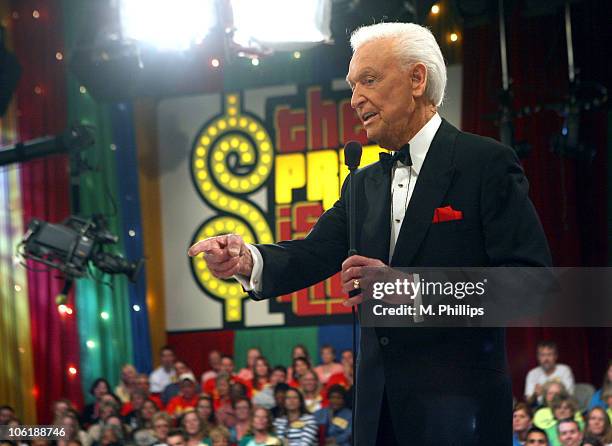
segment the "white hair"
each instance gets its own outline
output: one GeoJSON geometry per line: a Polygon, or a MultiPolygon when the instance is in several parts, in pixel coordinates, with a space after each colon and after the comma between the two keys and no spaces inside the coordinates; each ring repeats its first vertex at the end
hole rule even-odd
{"type": "Polygon", "coordinates": [[[412,23],[381,23],[372,25],[360,27],[352,33],[350,40],[351,46],[354,52],[365,43],[375,40],[387,38],[393,38],[396,45],[395,49],[403,65],[419,62],[425,64],[427,71],[427,82],[425,94],[430,101],[437,106],[442,105],[447,79],[446,66],[439,46],[430,30],[422,26],[412,23]]]}

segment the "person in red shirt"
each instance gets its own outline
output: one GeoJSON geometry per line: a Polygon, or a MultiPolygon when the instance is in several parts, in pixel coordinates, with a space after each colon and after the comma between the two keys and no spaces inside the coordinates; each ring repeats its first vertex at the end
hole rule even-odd
{"type": "Polygon", "coordinates": [[[196,407],[198,400],[198,396],[196,392],[196,380],[193,373],[184,373],[179,376],[180,388],[179,394],[171,399],[166,407],[166,411],[171,415],[176,417],[179,416],[188,409],[192,409],[196,407]]]}

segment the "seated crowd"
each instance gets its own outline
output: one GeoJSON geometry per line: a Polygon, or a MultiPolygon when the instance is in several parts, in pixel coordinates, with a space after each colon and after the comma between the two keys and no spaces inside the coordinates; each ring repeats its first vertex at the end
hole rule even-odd
{"type": "Polygon", "coordinates": [[[514,446],[524,445],[533,446],[612,446],[612,359],[608,364],[601,387],[591,397],[589,402],[581,409],[575,395],[575,384],[572,371],[567,365],[558,363],[558,350],[555,342],[543,341],[537,345],[537,358],[539,365],[528,373],[525,384],[524,401],[516,402],[513,413],[514,446]]]}
{"type": "MultiPolygon", "coordinates": [[[[94,401],[79,411],[66,399],[55,401],[52,408],[53,425],[65,427],[68,433],[67,439],[50,442],[42,439],[29,442],[37,446],[56,444],[60,446],[107,446],[122,445],[147,446],[183,446],[210,445],[214,446],[313,445],[330,445],[347,446],[351,444],[352,416],[353,355],[350,350],[342,351],[342,362],[338,364],[333,347],[326,345],[321,348],[321,364],[313,368],[307,349],[301,345],[296,345],[292,353],[293,360],[290,368],[279,365],[272,367],[257,348],[248,349],[247,367],[235,372],[233,358],[215,351],[209,352],[209,368],[198,380],[188,365],[176,359],[173,349],[165,346],[160,353],[160,366],[149,375],[140,373],[131,365],[123,366],[120,375],[120,384],[113,389],[105,378],[97,378],[91,386],[90,393],[94,401]]],[[[0,424],[20,424],[10,406],[0,406],[0,424]]]]}
{"type": "MultiPolygon", "coordinates": [[[[186,363],[176,360],[174,352],[169,346],[161,349],[160,366],[149,375],[141,374],[131,365],[124,365],[120,375],[120,383],[114,390],[104,378],[96,379],[89,390],[94,400],[78,412],[69,400],[58,400],[53,405],[53,425],[66,427],[68,439],[52,442],[60,446],[107,446],[122,445],[147,446],[182,446],[211,445],[215,446],[312,445],[351,445],[352,415],[353,357],[351,350],[342,351],[340,364],[331,345],[321,347],[321,364],[313,368],[307,349],[299,344],[293,348],[291,367],[271,366],[258,348],[250,348],[247,354],[247,367],[235,372],[233,357],[212,350],[208,359],[210,368],[198,380],[186,363]]],[[[574,396],[575,383],[571,369],[566,365],[557,363],[557,346],[552,342],[540,342],[537,351],[538,366],[528,373],[525,385],[525,399],[515,404],[513,415],[514,446],[612,446],[612,360],[608,364],[601,388],[580,408],[574,396]]],[[[10,406],[0,406],[0,425],[20,424],[10,406]]],[[[34,446],[44,446],[52,443],[42,439],[29,442],[34,446]]]]}

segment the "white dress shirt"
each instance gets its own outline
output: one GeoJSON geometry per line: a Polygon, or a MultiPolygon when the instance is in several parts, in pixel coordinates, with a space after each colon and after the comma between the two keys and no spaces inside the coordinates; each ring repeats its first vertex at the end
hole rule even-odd
{"type": "MultiPolygon", "coordinates": [[[[419,130],[409,142],[412,166],[408,167],[399,162],[393,169],[391,187],[392,204],[390,217],[391,231],[389,254],[389,260],[391,259],[404,218],[406,210],[411,198],[422,166],[432,141],[442,122],[441,118],[437,112],[433,117],[419,130]]],[[[259,250],[252,245],[246,244],[251,253],[253,260],[253,267],[250,279],[245,276],[238,275],[234,276],[246,291],[261,291],[262,285],[263,258],[259,250]]]]}

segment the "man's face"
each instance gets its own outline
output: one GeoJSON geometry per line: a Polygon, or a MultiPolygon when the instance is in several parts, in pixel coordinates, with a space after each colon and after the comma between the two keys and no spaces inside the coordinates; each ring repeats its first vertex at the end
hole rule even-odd
{"type": "Polygon", "coordinates": [[[186,446],[186,444],[182,436],[178,435],[173,435],[175,436],[168,437],[166,440],[167,445],[170,446],[186,446]]]}
{"type": "Polygon", "coordinates": [[[255,362],[255,361],[261,354],[258,349],[249,349],[248,353],[247,354],[247,368],[251,368],[255,362]]]}
{"type": "Polygon", "coordinates": [[[183,380],[180,387],[183,397],[189,399],[193,397],[195,395],[196,387],[194,383],[188,380],[183,380]]]}
{"type": "Polygon", "coordinates": [[[223,372],[227,373],[231,375],[233,373],[234,365],[233,360],[230,358],[224,357],[226,358],[222,358],[221,363],[221,372],[223,372]]]}
{"type": "Polygon", "coordinates": [[[162,366],[166,368],[170,368],[174,366],[175,358],[174,352],[173,351],[168,349],[164,349],[161,353],[160,360],[162,366]]]}
{"type": "Polygon", "coordinates": [[[546,435],[542,433],[538,432],[531,432],[527,437],[526,442],[525,444],[529,446],[544,446],[548,445],[548,441],[546,435]]]}
{"type": "Polygon", "coordinates": [[[559,440],[563,446],[580,446],[582,439],[582,434],[578,428],[577,424],[572,422],[567,422],[559,424],[559,440]]]}
{"type": "Polygon", "coordinates": [[[407,137],[410,133],[410,122],[413,117],[416,105],[414,98],[411,79],[413,67],[407,68],[399,62],[395,50],[394,38],[384,38],[365,43],[354,53],[349,65],[347,79],[353,91],[351,105],[356,111],[366,131],[368,139],[377,142],[381,147],[397,149],[408,142],[407,137]]]}
{"type": "Polygon", "coordinates": [[[10,419],[14,416],[13,411],[7,408],[4,408],[0,410],[0,425],[6,425],[10,419]]]}
{"type": "Polygon", "coordinates": [[[548,347],[542,347],[538,349],[537,358],[538,362],[543,369],[547,371],[554,369],[556,364],[557,356],[556,350],[552,348],[548,347]]]}
{"type": "Polygon", "coordinates": [[[209,353],[208,362],[210,367],[214,370],[218,370],[220,366],[221,360],[221,355],[218,351],[214,350],[209,353]]]}

